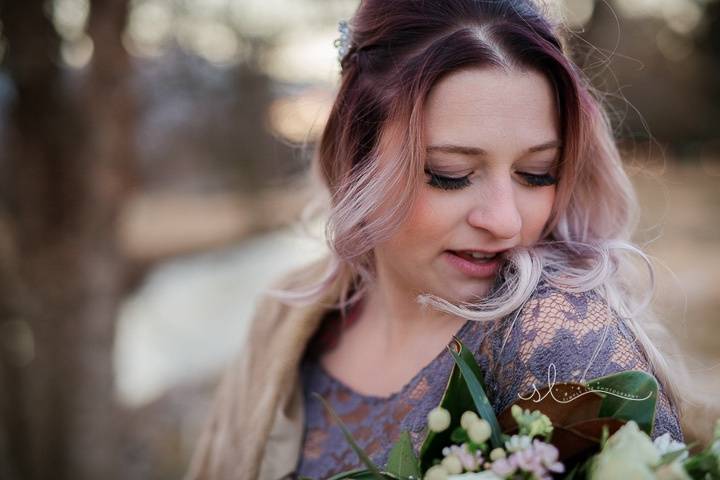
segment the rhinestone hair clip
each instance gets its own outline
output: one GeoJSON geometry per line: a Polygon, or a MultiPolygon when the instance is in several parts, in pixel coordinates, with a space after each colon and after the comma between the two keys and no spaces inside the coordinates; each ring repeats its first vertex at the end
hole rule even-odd
{"type": "Polygon", "coordinates": [[[343,59],[348,52],[350,48],[352,41],[352,36],[348,22],[343,20],[338,23],[338,30],[340,33],[340,37],[334,41],[334,45],[338,50],[338,61],[341,65],[343,59]]]}

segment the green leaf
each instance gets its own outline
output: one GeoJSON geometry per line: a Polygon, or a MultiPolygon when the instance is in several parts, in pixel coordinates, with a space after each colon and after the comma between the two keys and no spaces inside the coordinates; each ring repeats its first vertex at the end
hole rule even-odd
{"type": "MultiPolygon", "coordinates": [[[[357,469],[337,474],[327,479],[328,480],[343,480],[347,479],[354,480],[373,480],[377,478],[371,471],[365,468],[366,469],[357,469]]],[[[381,474],[382,478],[387,479],[400,480],[399,478],[393,475],[383,472],[381,474]]]]}
{"type": "Polygon", "coordinates": [[[404,431],[390,452],[387,465],[385,469],[388,472],[402,478],[406,478],[411,477],[415,479],[420,479],[421,477],[419,461],[413,449],[409,433],[404,431]]]}
{"type": "MultiPolygon", "coordinates": [[[[381,473],[377,467],[362,449],[359,447],[349,431],[337,414],[321,395],[320,395],[315,392],[311,393],[318,398],[331,415],[341,430],[351,447],[355,452],[371,474],[370,478],[377,480],[384,480],[386,477],[381,473]]],[[[359,478],[357,477],[340,477],[343,478],[359,478]]]]}
{"type": "Polygon", "coordinates": [[[690,477],[695,480],[714,479],[720,478],[720,465],[717,457],[712,452],[702,452],[692,457],[691,457],[684,461],[683,466],[690,477]]]}
{"type": "Polygon", "coordinates": [[[460,444],[470,441],[466,431],[460,426],[456,428],[452,431],[451,438],[452,442],[456,444],[460,444]]]}
{"type": "Polygon", "coordinates": [[[474,410],[474,403],[457,364],[454,363],[452,371],[449,377],[439,405],[450,412],[451,416],[451,423],[448,429],[442,432],[434,432],[428,429],[426,437],[420,449],[420,460],[422,472],[426,471],[432,466],[435,459],[442,458],[442,449],[450,444],[454,443],[451,437],[453,431],[460,426],[460,418],[463,412],[469,410],[474,410]]]}
{"type": "Polygon", "coordinates": [[[580,464],[578,462],[563,478],[563,480],[575,480],[579,469],[580,464]]]}
{"type": "Polygon", "coordinates": [[[650,374],[640,371],[625,371],[593,379],[588,382],[588,387],[599,392],[603,397],[598,417],[611,417],[627,421],[634,420],[640,428],[650,436],[654,423],[657,399],[658,385],[656,379],[650,374]]]}
{"type": "Polygon", "coordinates": [[[482,372],[477,364],[473,355],[460,340],[454,337],[455,341],[458,345],[459,353],[450,348],[450,352],[461,372],[464,380],[471,394],[477,413],[490,424],[491,432],[490,442],[493,448],[501,447],[503,445],[501,429],[489,400],[485,392],[482,372]]]}

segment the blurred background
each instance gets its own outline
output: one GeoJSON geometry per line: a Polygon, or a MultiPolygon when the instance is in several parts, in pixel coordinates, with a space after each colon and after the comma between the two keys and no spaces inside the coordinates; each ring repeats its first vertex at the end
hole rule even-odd
{"type": "MultiPolygon", "coordinates": [[[[334,41],[338,21],[350,17],[358,0],[2,0],[0,12],[0,479],[177,479],[182,475],[223,364],[239,349],[256,296],[278,274],[323,253],[322,222],[299,229],[302,209],[316,192],[306,178],[312,150],[327,115],[339,75],[334,41]]],[[[681,346],[697,393],[714,403],[720,394],[720,0],[561,0],[546,7],[569,23],[572,54],[604,96],[644,208],[638,239],[656,258],[660,274],[659,309],[681,346]]],[[[688,415],[684,422],[689,432],[709,433],[709,416],[688,415]]]]}

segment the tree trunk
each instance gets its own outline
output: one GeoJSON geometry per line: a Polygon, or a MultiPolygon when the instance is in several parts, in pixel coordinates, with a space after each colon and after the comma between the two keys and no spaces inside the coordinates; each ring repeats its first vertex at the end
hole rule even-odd
{"type": "Polygon", "coordinates": [[[133,123],[133,103],[128,87],[128,58],[119,41],[127,12],[127,1],[92,1],[88,30],[95,47],[93,61],[81,72],[70,73],[58,63],[59,39],[45,13],[44,0],[6,3],[1,13],[8,46],[5,63],[17,93],[10,111],[3,190],[6,248],[0,250],[2,290],[0,294],[0,337],[4,346],[0,376],[0,429],[0,461],[10,463],[0,474],[21,479],[121,479],[122,458],[118,458],[118,428],[112,378],[112,341],[117,306],[124,292],[125,262],[116,247],[115,222],[127,192],[132,156],[130,142],[133,123]]]}

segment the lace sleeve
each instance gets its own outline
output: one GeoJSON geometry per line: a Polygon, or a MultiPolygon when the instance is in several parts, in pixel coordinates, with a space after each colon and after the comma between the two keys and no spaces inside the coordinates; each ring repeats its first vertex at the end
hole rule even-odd
{"type": "MultiPolygon", "coordinates": [[[[554,367],[556,382],[572,381],[579,382],[625,370],[639,370],[652,372],[643,350],[621,318],[612,311],[602,297],[594,292],[573,294],[542,284],[521,310],[502,321],[490,338],[491,370],[488,383],[496,411],[501,411],[518,399],[518,395],[528,396],[533,390],[549,384],[548,376],[554,367]]],[[[678,441],[683,439],[677,413],[660,385],[656,418],[652,434],[653,438],[667,432],[678,441]]]]}

